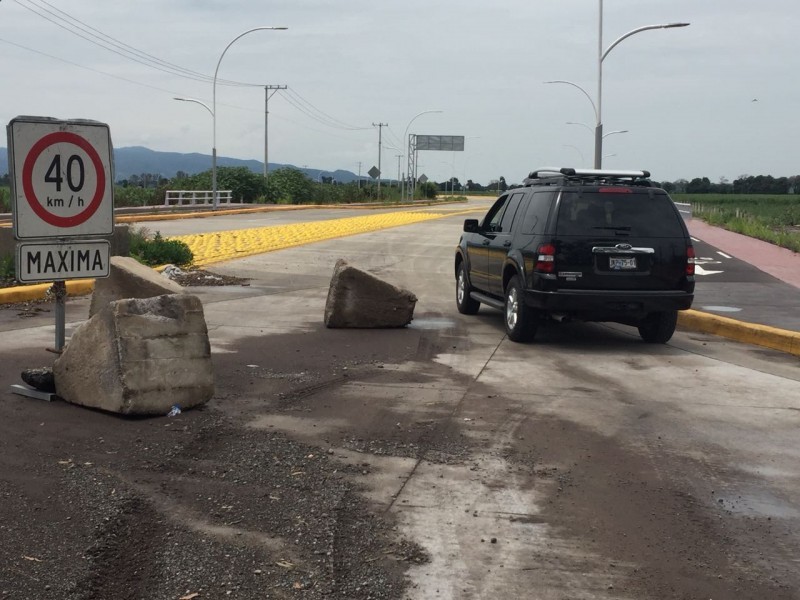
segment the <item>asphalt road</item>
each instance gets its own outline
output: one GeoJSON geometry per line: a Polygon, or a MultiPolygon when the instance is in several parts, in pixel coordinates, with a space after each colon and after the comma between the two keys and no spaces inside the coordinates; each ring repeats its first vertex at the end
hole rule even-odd
{"type": "MultiPolygon", "coordinates": [[[[800,289],[793,285],[763,271],[744,260],[735,257],[695,237],[694,241],[697,257],[697,282],[694,309],[735,319],[800,332],[800,289]]],[[[800,269],[800,260],[796,261],[800,269]]]]}
{"type": "MultiPolygon", "coordinates": [[[[129,493],[149,508],[135,516],[144,525],[161,518],[196,531],[198,492],[221,505],[249,491],[209,474],[220,467],[202,448],[237,443],[260,432],[330,452],[358,484],[370,514],[391,520],[395,536],[421,545],[429,560],[403,566],[409,582],[401,597],[379,593],[367,580],[359,590],[338,588],[335,598],[395,597],[414,599],[541,598],[800,598],[800,451],[795,441],[800,419],[800,368],[796,357],[682,329],[664,346],[645,345],[631,327],[595,324],[557,324],[543,329],[535,344],[517,345],[505,339],[500,311],[482,308],[473,318],[456,312],[452,256],[464,216],[455,216],[259,255],[215,265],[211,271],[252,279],[248,287],[198,288],[208,323],[218,390],[208,409],[182,414],[187,436],[195,436],[192,475],[142,458],[144,450],[174,443],[175,434],[94,413],[83,421],[83,409],[46,407],[10,394],[0,406],[0,440],[9,440],[0,453],[0,479],[13,482],[9,496],[17,508],[36,485],[36,456],[65,456],[121,488],[135,481],[129,493]],[[321,324],[330,276],[338,257],[414,292],[419,299],[412,324],[403,330],[327,330],[321,324]],[[70,424],[68,445],[51,429],[42,441],[36,435],[56,411],[70,424]],[[196,422],[222,417],[232,430],[227,436],[193,433],[196,422]],[[141,442],[100,452],[95,440],[130,439],[132,427],[141,442]],[[12,474],[30,472],[24,486],[12,474]]],[[[53,331],[46,314],[1,323],[0,361],[16,367],[27,361],[39,366],[53,331]]],[[[39,558],[37,527],[28,530],[26,549],[15,551],[0,541],[6,565],[29,573],[41,565],[18,555],[39,558]]],[[[196,536],[232,544],[230,536],[264,534],[266,526],[233,519],[225,532],[207,526],[196,536]]],[[[746,278],[758,285],[776,283],[735,262],[720,262],[727,278],[746,278]]],[[[93,512],[91,504],[77,512],[62,505],[60,512],[40,510],[41,527],[93,512]]],[[[287,554],[292,540],[275,538],[276,549],[255,549],[274,562],[287,554]]],[[[168,589],[153,578],[151,598],[173,598],[194,588],[168,589]]],[[[70,328],[79,325],[86,300],[68,302],[70,328]]],[[[253,454],[225,454],[229,470],[253,462],[253,454]]],[[[142,554],[141,548],[115,548],[120,566],[142,554]]],[[[10,512],[6,530],[23,531],[22,508],[10,512]]],[[[732,305],[734,299],[717,290],[707,296],[714,305],[732,305]]],[[[208,545],[186,541],[205,565],[208,545]]],[[[162,234],[171,235],[186,222],[163,223],[162,234]]],[[[162,545],[140,537],[136,539],[154,554],[162,545]]],[[[238,597],[259,598],[243,584],[238,597]]],[[[0,382],[5,387],[15,378],[4,369],[0,382]]],[[[272,492],[242,496],[255,503],[272,492]]],[[[56,566],[70,560],[66,553],[51,559],[56,566]]],[[[211,576],[196,572],[198,587],[211,576]]],[[[155,569],[138,558],[137,569],[155,569]]],[[[169,458],[183,469],[180,453],[169,458]]]]}

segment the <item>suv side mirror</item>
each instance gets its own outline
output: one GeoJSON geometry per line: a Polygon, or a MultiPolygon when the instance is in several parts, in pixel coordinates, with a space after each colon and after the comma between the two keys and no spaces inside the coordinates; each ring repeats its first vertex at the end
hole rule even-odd
{"type": "Polygon", "coordinates": [[[474,233],[479,232],[480,228],[479,227],[479,219],[465,219],[464,224],[463,231],[469,233],[474,233]]]}

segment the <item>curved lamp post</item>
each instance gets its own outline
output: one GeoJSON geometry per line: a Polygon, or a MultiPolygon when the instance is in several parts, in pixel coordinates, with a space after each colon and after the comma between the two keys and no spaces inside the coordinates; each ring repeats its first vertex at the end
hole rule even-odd
{"type": "MultiPolygon", "coordinates": [[[[406,190],[405,189],[405,181],[411,177],[410,169],[411,165],[410,146],[410,140],[407,139],[408,131],[412,123],[419,117],[425,114],[434,113],[442,113],[442,110],[426,110],[419,113],[412,118],[405,129],[402,140],[406,145],[409,152],[408,163],[409,168],[404,179],[401,192],[401,197],[405,197],[406,190]]],[[[413,187],[409,186],[411,193],[413,200],[413,187]]]]}
{"type": "Polygon", "coordinates": [[[568,148],[574,149],[578,154],[580,156],[581,164],[584,164],[584,158],[583,154],[578,147],[577,147],[573,145],[563,145],[563,147],[568,148]]]}
{"type": "Polygon", "coordinates": [[[214,113],[210,107],[205,103],[199,100],[191,98],[181,97],[175,97],[172,99],[179,101],[189,102],[198,104],[204,107],[213,117],[214,113]]]}
{"type": "Polygon", "coordinates": [[[602,63],[611,50],[628,37],[647,30],[676,28],[690,26],[689,22],[679,22],[663,24],[648,25],[636,28],[619,37],[604,50],[603,45],[603,0],[599,0],[598,49],[598,77],[597,100],[596,105],[588,93],[580,86],[572,82],[561,80],[548,81],[544,83],[561,83],[570,85],[579,89],[589,100],[592,105],[596,118],[595,137],[594,168],[598,169],[602,168],[602,141],[604,137],[602,119],[602,63]]]}
{"type": "Polygon", "coordinates": [[[262,26],[247,30],[235,37],[224,49],[217,63],[214,74],[212,88],[212,109],[211,109],[213,124],[212,172],[212,186],[213,208],[217,210],[218,202],[216,168],[216,160],[217,156],[216,151],[216,84],[219,68],[222,60],[225,54],[232,44],[242,37],[255,31],[266,30],[285,30],[289,28],[281,26],[276,27],[270,26],[262,26]]]}
{"type": "MultiPolygon", "coordinates": [[[[199,100],[191,98],[181,97],[175,97],[172,99],[179,101],[194,103],[198,104],[205,108],[211,115],[213,121],[214,114],[213,110],[205,103],[199,100]]],[[[215,163],[214,165],[213,158],[216,151],[212,150],[212,171],[215,167],[215,163]]],[[[212,203],[216,196],[216,192],[212,196],[212,203]]]]}
{"type": "MultiPolygon", "coordinates": [[[[588,125],[584,123],[578,122],[566,122],[566,124],[571,125],[579,125],[587,129],[591,132],[595,130],[588,125]]],[[[617,130],[608,132],[603,135],[603,138],[607,137],[614,134],[618,134],[625,133],[629,132],[629,130],[617,130]]]]}
{"type": "Polygon", "coordinates": [[[679,22],[663,24],[648,25],[636,28],[624,34],[618,38],[603,51],[603,0],[599,0],[598,39],[598,81],[597,104],[597,126],[595,132],[595,168],[600,170],[602,163],[602,153],[603,127],[601,115],[602,115],[602,67],[603,61],[610,52],[614,48],[622,41],[633,35],[648,30],[676,28],[690,26],[689,22],[679,22]]]}

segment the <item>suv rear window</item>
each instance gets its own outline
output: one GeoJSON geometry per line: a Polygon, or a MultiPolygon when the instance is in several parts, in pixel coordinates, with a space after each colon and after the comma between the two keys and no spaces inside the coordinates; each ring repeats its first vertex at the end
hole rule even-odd
{"type": "Polygon", "coordinates": [[[684,233],[679,214],[669,196],[663,193],[653,194],[590,191],[572,192],[564,192],[561,197],[557,228],[557,235],[583,235],[605,231],[634,236],[661,237],[683,237],[684,233]]]}

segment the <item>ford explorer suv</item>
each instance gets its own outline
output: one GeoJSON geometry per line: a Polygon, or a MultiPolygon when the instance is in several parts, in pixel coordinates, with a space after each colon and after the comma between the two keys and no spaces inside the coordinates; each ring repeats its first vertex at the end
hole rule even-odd
{"type": "Polygon", "coordinates": [[[691,308],[695,283],[695,253],[686,225],[670,196],[651,182],[649,172],[561,168],[544,168],[531,172],[521,188],[511,189],[499,197],[482,220],[467,219],[455,254],[456,304],[460,314],[477,314],[481,303],[503,311],[507,337],[516,342],[532,341],[541,322],[546,319],[620,323],[636,327],[644,342],[665,343],[674,335],[678,311],[691,308]]]}

